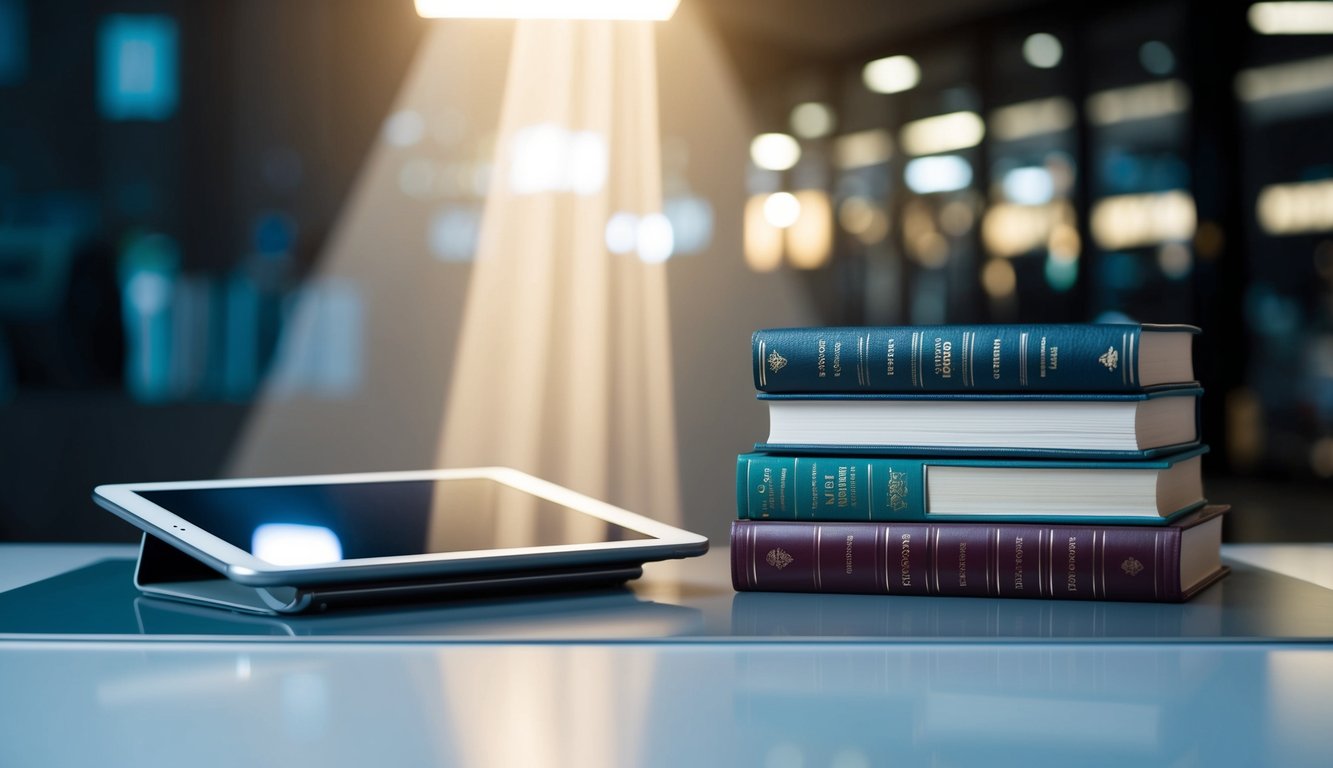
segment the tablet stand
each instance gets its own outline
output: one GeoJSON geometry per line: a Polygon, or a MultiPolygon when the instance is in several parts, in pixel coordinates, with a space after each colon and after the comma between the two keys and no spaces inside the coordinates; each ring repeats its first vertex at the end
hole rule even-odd
{"type": "Polygon", "coordinates": [[[143,534],[135,575],[135,585],[140,591],[152,596],[224,608],[236,611],[272,615],[322,611],[337,607],[361,606],[365,607],[412,601],[425,601],[447,597],[456,598],[499,593],[613,586],[641,576],[642,566],[621,564],[538,570],[512,571],[410,580],[278,587],[252,587],[232,581],[202,562],[149,534],[143,534]]]}

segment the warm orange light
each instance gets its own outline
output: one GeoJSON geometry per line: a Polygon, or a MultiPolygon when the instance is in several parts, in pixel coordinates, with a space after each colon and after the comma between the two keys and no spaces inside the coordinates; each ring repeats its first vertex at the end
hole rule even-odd
{"type": "Polygon", "coordinates": [[[1171,190],[1166,192],[1115,196],[1101,199],[1093,204],[1090,223],[1093,237],[1103,249],[1116,250],[1192,239],[1196,226],[1196,212],[1193,197],[1185,190],[1171,190]]]}
{"type": "Polygon", "coordinates": [[[414,0],[419,15],[426,18],[556,19],[578,20],[627,20],[662,21],[672,18],[680,0],[414,0]]]}
{"type": "Polygon", "coordinates": [[[815,269],[826,265],[832,254],[832,207],[827,193],[822,190],[812,189],[795,192],[795,197],[799,204],[799,214],[795,221],[786,231],[786,242],[789,262],[795,267],[801,269],[815,269]]]}
{"type": "Polygon", "coordinates": [[[744,214],[743,249],[747,265],[755,272],[772,272],[780,267],[783,254],[783,230],[769,223],[764,211],[769,195],[758,194],[753,196],[747,201],[744,214]]]}

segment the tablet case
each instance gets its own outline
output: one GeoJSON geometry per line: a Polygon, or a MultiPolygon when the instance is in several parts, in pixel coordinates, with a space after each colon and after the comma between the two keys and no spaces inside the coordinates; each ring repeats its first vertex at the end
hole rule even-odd
{"type": "Polygon", "coordinates": [[[134,579],[135,586],[146,595],[250,613],[273,615],[325,611],[333,608],[372,605],[518,591],[544,591],[619,585],[642,574],[642,566],[621,564],[502,572],[444,578],[320,585],[311,587],[252,587],[235,582],[184,552],[149,534],[143,534],[134,579]]]}

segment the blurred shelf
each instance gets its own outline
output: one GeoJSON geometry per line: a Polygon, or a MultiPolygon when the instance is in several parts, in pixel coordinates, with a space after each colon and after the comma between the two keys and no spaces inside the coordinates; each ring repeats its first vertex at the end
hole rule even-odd
{"type": "Polygon", "coordinates": [[[250,405],[230,402],[139,403],[118,392],[61,392],[23,395],[0,406],[0,466],[6,479],[4,494],[0,494],[0,541],[137,541],[136,531],[95,506],[90,499],[91,489],[100,483],[195,479],[217,475],[242,427],[250,405]]]}
{"type": "Polygon", "coordinates": [[[1226,517],[1224,540],[1237,543],[1276,543],[1333,542],[1333,485],[1322,483],[1209,476],[1205,480],[1205,489],[1210,500],[1231,505],[1233,511],[1226,517]]]}

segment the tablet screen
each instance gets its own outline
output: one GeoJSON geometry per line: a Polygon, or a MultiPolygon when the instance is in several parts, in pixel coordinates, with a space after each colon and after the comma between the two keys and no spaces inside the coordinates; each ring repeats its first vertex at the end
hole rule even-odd
{"type": "Polygon", "coordinates": [[[366,558],[640,540],[653,538],[487,478],[460,479],[140,491],[142,497],[234,546],[275,565],[300,565],[366,558]]]}

